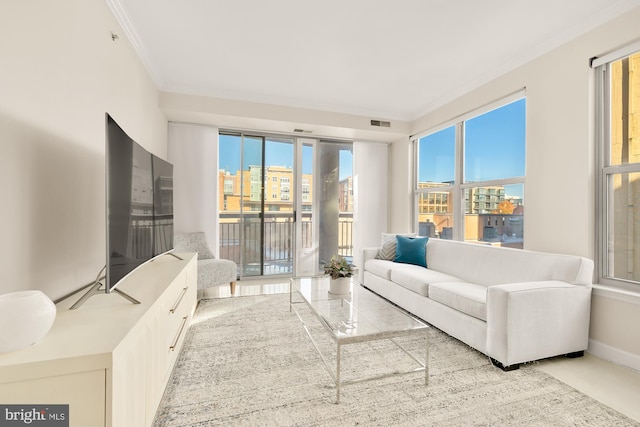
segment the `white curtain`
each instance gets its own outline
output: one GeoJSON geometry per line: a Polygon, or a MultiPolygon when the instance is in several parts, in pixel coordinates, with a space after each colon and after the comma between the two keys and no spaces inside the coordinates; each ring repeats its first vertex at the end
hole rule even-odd
{"type": "Polygon", "coordinates": [[[355,201],[354,205],[353,248],[354,263],[362,272],[361,257],[361,252],[363,248],[379,246],[381,233],[387,231],[388,213],[388,145],[384,143],[362,142],[355,141],[353,145],[354,149],[353,161],[354,165],[353,177],[354,197],[355,201]]]}
{"type": "Polygon", "coordinates": [[[181,232],[204,231],[209,245],[214,254],[218,257],[218,188],[217,181],[218,159],[218,128],[209,126],[171,122],[169,126],[168,143],[168,159],[174,166],[174,222],[175,232],[181,232]]]}

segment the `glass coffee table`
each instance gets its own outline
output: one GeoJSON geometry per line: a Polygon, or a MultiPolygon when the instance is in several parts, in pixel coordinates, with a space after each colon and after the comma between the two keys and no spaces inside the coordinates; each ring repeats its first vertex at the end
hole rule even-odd
{"type": "Polygon", "coordinates": [[[340,388],[345,385],[411,373],[424,372],[425,384],[428,384],[428,332],[429,326],[360,285],[351,283],[351,294],[340,296],[329,293],[329,276],[318,276],[316,277],[293,277],[290,282],[290,311],[294,311],[298,317],[336,386],[336,403],[340,402],[340,388]],[[415,369],[391,372],[368,377],[345,381],[341,380],[341,350],[344,345],[373,341],[378,340],[389,340],[418,364],[415,369]],[[336,344],[336,365],[334,369],[319,348],[311,333],[310,329],[296,308],[296,304],[304,304],[305,302],[336,344]],[[404,348],[395,338],[409,335],[422,335],[424,339],[424,361],[404,348]]]}

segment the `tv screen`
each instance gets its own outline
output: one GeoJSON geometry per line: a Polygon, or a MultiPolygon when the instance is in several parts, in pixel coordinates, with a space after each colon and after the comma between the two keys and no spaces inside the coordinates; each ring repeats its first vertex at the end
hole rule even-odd
{"type": "Polygon", "coordinates": [[[107,259],[105,283],[105,290],[108,294],[118,285],[120,281],[138,267],[157,256],[172,250],[173,246],[172,165],[150,153],[128,136],[118,124],[107,113],[106,120],[106,234],[107,259]]]}
{"type": "Polygon", "coordinates": [[[154,216],[154,257],[168,252],[173,249],[173,165],[154,155],[152,157],[154,200],[153,210],[154,216]]]}

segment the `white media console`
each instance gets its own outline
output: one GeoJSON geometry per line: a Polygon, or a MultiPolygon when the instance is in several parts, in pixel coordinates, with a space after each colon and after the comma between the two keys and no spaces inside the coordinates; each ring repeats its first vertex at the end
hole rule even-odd
{"type": "Polygon", "coordinates": [[[183,342],[197,303],[197,254],[178,254],[183,260],[168,256],[160,257],[136,270],[118,286],[142,303],[132,304],[116,294],[101,294],[92,297],[76,310],[68,309],[83,293],[79,292],[57,304],[57,316],[52,328],[42,341],[27,349],[11,353],[0,354],[0,403],[28,405],[69,404],[69,425],[73,427],[99,426],[112,427],[128,426],[133,427],[151,425],[183,342]]]}

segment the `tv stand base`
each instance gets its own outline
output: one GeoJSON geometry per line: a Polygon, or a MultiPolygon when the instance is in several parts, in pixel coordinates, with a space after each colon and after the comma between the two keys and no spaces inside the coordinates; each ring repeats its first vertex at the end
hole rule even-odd
{"type": "MultiPolygon", "coordinates": [[[[79,308],[81,305],[94,295],[106,293],[102,288],[103,284],[100,281],[106,277],[102,276],[101,278],[101,274],[104,269],[103,267],[96,280],[91,286],[89,290],[81,296],[79,300],[74,303],[69,309],[72,310],[79,308]]],[[[134,304],[140,304],[140,302],[126,293],[118,289],[116,289],[111,292],[118,294],[129,301],[134,304]]]]}

